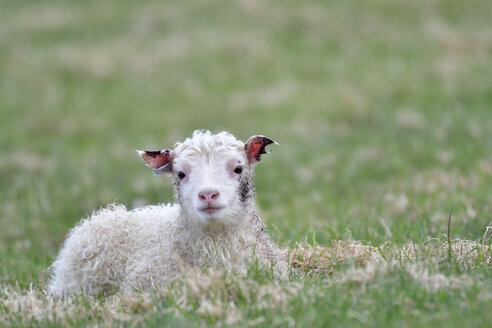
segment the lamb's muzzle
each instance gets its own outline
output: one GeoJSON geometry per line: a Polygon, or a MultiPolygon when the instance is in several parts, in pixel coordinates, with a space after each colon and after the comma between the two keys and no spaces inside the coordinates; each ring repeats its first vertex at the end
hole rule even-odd
{"type": "Polygon", "coordinates": [[[253,255],[263,267],[271,267],[278,276],[286,275],[287,267],[286,262],[279,254],[277,247],[264,232],[264,224],[257,215],[254,199],[253,168],[266,153],[265,146],[276,142],[263,136],[253,136],[245,144],[228,133],[222,132],[214,135],[208,131],[195,131],[192,137],[176,144],[174,148],[157,151],[138,151],[140,156],[156,175],[165,174],[172,176],[177,204],[149,206],[128,211],[123,205],[113,205],[96,213],[84,220],[71,231],[51,269],[52,276],[48,290],[51,295],[59,296],[70,295],[83,291],[88,294],[121,290],[131,292],[137,289],[148,289],[165,285],[177,277],[182,270],[192,266],[209,267],[246,272],[253,255]]]}

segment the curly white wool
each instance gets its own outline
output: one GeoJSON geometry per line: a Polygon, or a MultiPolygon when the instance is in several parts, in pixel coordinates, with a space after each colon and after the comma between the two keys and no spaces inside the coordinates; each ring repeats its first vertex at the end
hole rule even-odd
{"type": "MultiPolygon", "coordinates": [[[[70,233],[50,270],[52,275],[48,290],[48,294],[60,297],[83,292],[87,294],[110,293],[120,290],[127,292],[164,286],[177,277],[181,271],[191,267],[210,267],[245,272],[254,254],[260,265],[271,266],[276,274],[285,275],[287,268],[286,261],[279,255],[278,248],[263,231],[264,225],[257,215],[253,197],[254,189],[252,180],[253,168],[265,149],[250,147],[259,153],[248,153],[246,145],[228,133],[212,134],[208,131],[195,131],[192,137],[176,144],[174,150],[162,154],[169,155],[169,166],[159,168],[173,176],[177,204],[148,206],[128,211],[124,205],[113,205],[94,213],[88,218],[81,221],[70,233]],[[204,200],[203,192],[218,196],[204,200]],[[243,173],[235,174],[237,167],[241,167],[243,173]],[[186,172],[186,178],[180,178],[179,172],[186,172]]],[[[163,163],[154,163],[155,158],[148,159],[140,152],[147,164],[155,169],[163,163]]],[[[153,156],[160,156],[160,152],[145,152],[153,156]]],[[[263,140],[261,135],[252,141],[263,140]]]]}

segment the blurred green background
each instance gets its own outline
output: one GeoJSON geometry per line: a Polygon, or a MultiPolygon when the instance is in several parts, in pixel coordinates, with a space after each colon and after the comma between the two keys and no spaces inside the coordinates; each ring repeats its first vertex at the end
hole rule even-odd
{"type": "Polygon", "coordinates": [[[256,179],[259,207],[277,242],[284,246],[314,234],[321,244],[335,238],[401,243],[446,233],[448,214],[453,207],[452,237],[479,239],[491,220],[492,181],[492,4],[489,0],[343,1],[246,0],[160,1],[142,0],[68,1],[0,0],[0,281],[26,283],[31,279],[45,279],[45,272],[70,228],[83,217],[115,200],[132,207],[172,200],[170,179],[152,176],[134,150],[168,148],[197,129],[227,130],[244,140],[255,134],[265,134],[281,144],[257,166],[256,179]]]}

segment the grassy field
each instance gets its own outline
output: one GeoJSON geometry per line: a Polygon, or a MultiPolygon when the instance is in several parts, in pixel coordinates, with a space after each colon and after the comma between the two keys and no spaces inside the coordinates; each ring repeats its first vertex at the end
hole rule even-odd
{"type": "Polygon", "coordinates": [[[272,326],[341,327],[364,326],[391,327],[483,327],[492,325],[492,253],[486,228],[492,222],[492,3],[488,0],[370,0],[337,1],[251,0],[156,1],[104,0],[68,1],[0,0],[0,326],[272,326]],[[167,289],[139,295],[119,295],[109,298],[56,301],[44,296],[48,268],[70,228],[83,217],[115,200],[130,207],[169,201],[173,195],[170,180],[149,174],[134,150],[170,147],[178,140],[190,135],[194,129],[227,130],[244,140],[254,134],[265,134],[281,144],[256,169],[258,205],[276,243],[289,248],[293,271],[290,281],[277,281],[253,268],[247,277],[211,272],[192,273],[167,289]],[[453,209],[448,244],[448,217],[453,209]]]}

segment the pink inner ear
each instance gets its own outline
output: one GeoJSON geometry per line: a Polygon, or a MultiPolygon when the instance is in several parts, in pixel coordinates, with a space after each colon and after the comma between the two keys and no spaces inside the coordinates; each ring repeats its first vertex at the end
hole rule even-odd
{"type": "Polygon", "coordinates": [[[170,163],[172,159],[171,157],[172,157],[169,150],[166,150],[162,151],[145,151],[140,153],[142,158],[148,166],[154,169],[158,169],[170,163]]]}
{"type": "Polygon", "coordinates": [[[260,135],[258,136],[254,136],[249,139],[245,145],[245,150],[249,163],[253,164],[261,160],[261,155],[268,153],[265,149],[266,146],[273,143],[278,144],[274,141],[266,137],[260,135]]]}

